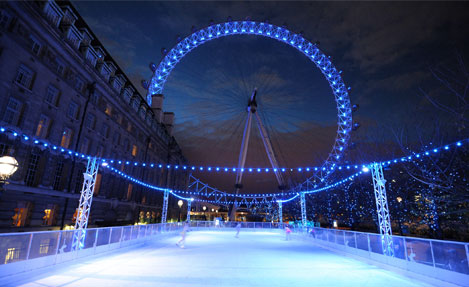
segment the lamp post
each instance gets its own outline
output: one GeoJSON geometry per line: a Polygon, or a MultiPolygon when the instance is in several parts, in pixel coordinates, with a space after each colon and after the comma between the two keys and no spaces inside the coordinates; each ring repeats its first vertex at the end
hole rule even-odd
{"type": "Polygon", "coordinates": [[[398,223],[401,237],[403,234],[401,222],[402,210],[402,201],[403,201],[402,197],[398,196],[396,199],[398,203],[399,209],[398,207],[399,211],[398,218],[398,223]]]}
{"type": "Polygon", "coordinates": [[[204,206],[202,207],[205,219],[206,220],[207,219],[206,216],[205,212],[207,208],[208,207],[204,206]]]}
{"type": "Polygon", "coordinates": [[[0,158],[0,187],[3,191],[3,187],[6,183],[7,185],[7,180],[15,173],[18,168],[18,163],[16,159],[14,157],[10,156],[4,156],[0,158]]]}
{"type": "Polygon", "coordinates": [[[179,200],[177,204],[178,204],[179,208],[179,211],[178,222],[182,221],[180,220],[181,218],[181,208],[183,205],[183,201],[181,200],[179,200]]]}

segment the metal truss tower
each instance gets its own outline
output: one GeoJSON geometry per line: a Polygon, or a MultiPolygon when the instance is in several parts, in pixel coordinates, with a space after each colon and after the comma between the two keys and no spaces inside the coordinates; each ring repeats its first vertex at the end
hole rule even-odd
{"type": "Polygon", "coordinates": [[[301,193],[300,194],[301,211],[302,219],[302,224],[304,228],[306,225],[307,220],[306,213],[306,208],[305,193],[303,192],[301,193]]]}
{"type": "Polygon", "coordinates": [[[87,168],[84,174],[84,180],[77,212],[77,216],[75,226],[75,230],[73,236],[72,246],[72,250],[78,250],[83,248],[85,240],[86,234],[86,230],[88,222],[92,201],[96,180],[98,172],[99,164],[96,157],[88,158],[87,168]]]}
{"type": "Polygon", "coordinates": [[[187,216],[186,221],[189,222],[190,222],[190,217],[191,207],[192,199],[188,200],[187,201],[187,216]]]}
{"type": "Polygon", "coordinates": [[[161,223],[166,223],[167,219],[168,202],[169,198],[169,190],[166,189],[164,192],[163,206],[162,211],[162,219],[161,223]]]}
{"type": "MultiPolygon", "coordinates": [[[[257,111],[257,103],[256,98],[257,92],[257,88],[255,88],[248,103],[247,110],[247,117],[240,151],[235,186],[235,192],[237,196],[240,190],[243,186],[242,181],[247,154],[251,130],[252,120],[254,114],[261,137],[268,157],[278,182],[280,191],[285,189],[285,181],[280,171],[271,143],[270,139],[257,111]]],[[[237,201],[233,205],[229,216],[230,220],[234,221],[236,215],[237,201]]]]}
{"type": "Polygon", "coordinates": [[[278,220],[281,225],[283,222],[283,216],[282,203],[280,200],[278,203],[278,214],[279,220],[278,220]]]}
{"type": "Polygon", "coordinates": [[[386,181],[384,177],[382,165],[381,163],[373,163],[371,167],[372,176],[378,216],[382,245],[383,253],[388,256],[394,256],[394,250],[393,246],[391,224],[388,206],[385,185],[386,181]]]}

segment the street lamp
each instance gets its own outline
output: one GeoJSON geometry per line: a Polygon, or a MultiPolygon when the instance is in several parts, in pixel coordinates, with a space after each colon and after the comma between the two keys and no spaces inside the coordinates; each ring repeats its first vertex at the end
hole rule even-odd
{"type": "Polygon", "coordinates": [[[18,168],[18,163],[16,159],[14,157],[10,156],[4,156],[0,158],[0,185],[3,189],[3,185],[7,183],[6,180],[7,180],[15,173],[18,168]]]}
{"type": "Polygon", "coordinates": [[[396,199],[398,203],[399,210],[398,219],[398,223],[400,231],[400,235],[403,236],[403,234],[401,222],[402,210],[402,201],[403,201],[402,197],[398,196],[396,199]]]}
{"type": "Polygon", "coordinates": [[[180,220],[181,218],[181,208],[183,204],[183,201],[181,200],[179,200],[178,203],[177,203],[180,209],[179,210],[178,222],[182,221],[180,220]]]}
{"type": "Polygon", "coordinates": [[[203,213],[205,220],[207,220],[206,217],[206,216],[205,212],[207,208],[208,207],[204,206],[202,207],[203,211],[204,215],[203,213]]]}

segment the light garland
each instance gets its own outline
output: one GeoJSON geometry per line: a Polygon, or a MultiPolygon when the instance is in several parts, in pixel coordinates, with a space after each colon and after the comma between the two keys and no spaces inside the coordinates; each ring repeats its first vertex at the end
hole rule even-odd
{"type": "MultiPolygon", "coordinates": [[[[364,164],[362,165],[346,165],[345,169],[357,168],[361,167],[362,170],[348,177],[329,185],[317,189],[302,191],[296,191],[281,193],[257,194],[246,194],[238,195],[224,192],[224,196],[243,198],[253,198],[266,197],[281,196],[297,194],[300,192],[308,194],[327,190],[340,185],[368,171],[372,164],[364,164]]],[[[90,159],[92,156],[81,153],[68,149],[50,144],[50,143],[41,139],[35,139],[23,133],[20,133],[10,128],[0,127],[0,134],[4,133],[8,133],[15,137],[19,137],[26,142],[31,142],[36,145],[46,148],[61,154],[73,156],[83,159],[90,159]]],[[[465,139],[450,144],[430,149],[420,153],[414,153],[409,156],[401,157],[390,160],[378,162],[384,166],[405,162],[410,162],[418,159],[422,160],[426,156],[430,156],[438,153],[441,151],[447,151],[454,147],[460,147],[469,141],[469,139],[465,139]]],[[[101,159],[102,165],[119,175],[131,181],[148,188],[159,191],[168,191],[172,194],[184,200],[195,200],[195,199],[183,197],[175,194],[206,195],[207,197],[207,193],[200,192],[178,191],[156,186],[143,182],[128,175],[110,166],[109,163],[115,163],[115,160],[101,159]]],[[[344,166],[338,166],[337,169],[342,170],[344,166]]],[[[128,160],[125,164],[131,164],[128,160]]],[[[133,165],[138,166],[137,161],[133,165]]],[[[234,201],[228,201],[231,205],[234,201]]],[[[117,161],[118,163],[122,163],[124,161],[117,161]]],[[[231,169],[236,171],[236,167],[231,169]]],[[[297,169],[301,171],[302,167],[297,169]]],[[[266,169],[268,173],[270,169],[266,169]]],[[[275,200],[275,202],[279,202],[279,200],[275,200]]]]}

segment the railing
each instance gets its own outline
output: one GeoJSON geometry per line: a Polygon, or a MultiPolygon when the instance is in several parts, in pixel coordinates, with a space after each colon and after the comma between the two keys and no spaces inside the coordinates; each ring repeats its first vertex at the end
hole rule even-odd
{"type": "MultiPolygon", "coordinates": [[[[455,283],[468,282],[465,286],[469,286],[469,243],[407,237],[393,236],[394,257],[387,256],[383,253],[380,234],[376,234],[314,227],[315,228],[292,228],[294,234],[300,238],[313,241],[323,246],[364,257],[413,272],[455,283]]],[[[74,230],[0,234],[0,277],[59,263],[90,255],[96,254],[161,237],[165,234],[173,233],[182,229],[183,223],[168,223],[166,224],[155,224],[87,229],[84,247],[76,251],[71,250],[74,230]],[[25,261],[37,263],[20,266],[25,261]]],[[[190,221],[191,230],[205,229],[222,231],[235,228],[239,222],[207,221],[190,221]]],[[[241,228],[254,231],[258,229],[276,232],[282,232],[285,224],[265,222],[241,222],[241,228]]]]}
{"type": "Polygon", "coordinates": [[[320,245],[325,246],[370,259],[416,273],[464,286],[469,286],[469,243],[418,238],[397,236],[393,234],[394,257],[386,256],[383,252],[380,234],[367,233],[314,227],[315,228],[298,228],[294,229],[294,233],[300,235],[305,239],[312,240],[320,245]]]}
{"type": "Polygon", "coordinates": [[[154,224],[99,228],[90,228],[86,230],[86,235],[83,248],[78,250],[71,250],[74,230],[34,232],[20,233],[6,233],[0,234],[0,276],[7,275],[63,262],[86,256],[100,253],[119,248],[139,243],[143,241],[157,237],[163,234],[180,230],[182,227],[182,223],[169,223],[165,224],[154,224]],[[29,264],[27,268],[21,265],[22,261],[34,261],[34,264],[29,264]],[[15,267],[9,268],[5,265],[15,265],[15,267]]]}

